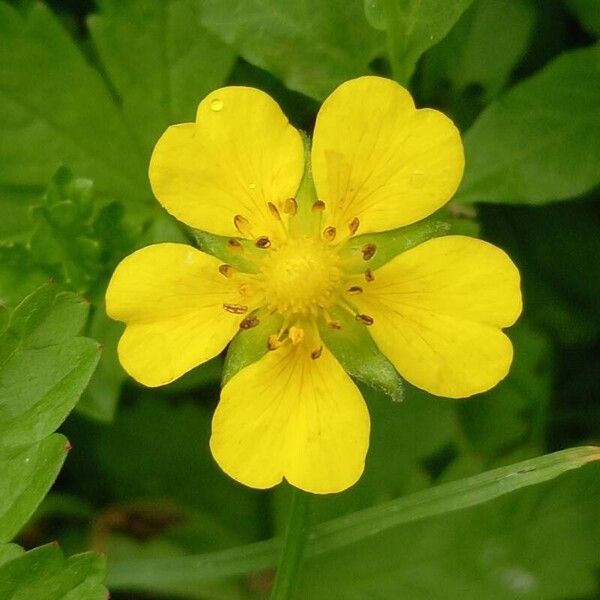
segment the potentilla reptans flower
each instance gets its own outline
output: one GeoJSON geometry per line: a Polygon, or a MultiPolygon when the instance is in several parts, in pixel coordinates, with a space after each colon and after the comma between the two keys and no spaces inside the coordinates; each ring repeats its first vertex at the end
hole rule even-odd
{"type": "Polygon", "coordinates": [[[370,420],[362,394],[322,339],[345,334],[343,322],[364,328],[404,379],[428,392],[449,398],[465,397],[491,388],[507,374],[512,358],[512,345],[501,329],[512,324],[522,311],[518,270],[503,251],[484,241],[456,235],[427,239],[374,269],[377,243],[356,244],[361,235],[397,229],[420,221],[444,205],[458,188],[465,160],[459,132],[448,118],[433,109],[416,109],[408,91],[392,81],[374,76],[346,81],[327,98],[318,114],[310,154],[305,153],[303,138],[266,93],[245,86],[217,89],[199,104],[196,122],[170,126],[155,146],[149,170],[153,192],[167,211],[190,227],[210,233],[221,259],[184,244],[164,243],[143,248],[120,262],[107,290],[107,313],[128,325],[119,343],[120,361],[131,376],[146,386],[162,386],[222,352],[230,341],[254,342],[255,361],[239,369],[225,384],[213,420],[210,448],[220,467],[233,478],[255,488],[269,488],[285,478],[296,487],[316,493],[338,492],[354,484],[362,473],[369,442],[370,420]]]}

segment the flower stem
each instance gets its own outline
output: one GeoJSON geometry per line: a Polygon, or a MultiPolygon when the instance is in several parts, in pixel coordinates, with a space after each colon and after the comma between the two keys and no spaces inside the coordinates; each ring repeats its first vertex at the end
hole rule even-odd
{"type": "Polygon", "coordinates": [[[297,587],[307,534],[307,522],[309,494],[293,487],[290,510],[280,562],[277,571],[275,583],[269,600],[290,600],[294,597],[297,587]]]}

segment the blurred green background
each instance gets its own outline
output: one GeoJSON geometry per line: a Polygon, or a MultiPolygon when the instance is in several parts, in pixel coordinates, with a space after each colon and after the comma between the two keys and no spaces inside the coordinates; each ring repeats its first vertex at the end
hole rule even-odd
{"type": "MultiPolygon", "coordinates": [[[[289,489],[258,492],[237,485],[218,470],[208,450],[210,419],[218,398],[222,360],[217,358],[164,389],[144,389],[125,377],[117,362],[114,348],[122,327],[104,316],[102,298],[112,268],[132,249],[159,241],[191,241],[190,233],[163,212],[149,190],[146,165],[155,140],[169,124],[192,120],[199,101],[210,91],[225,84],[257,86],[275,97],[293,124],[310,133],[321,101],[343,80],[370,73],[399,78],[411,91],[418,106],[436,107],[452,117],[464,135],[467,163],[463,184],[443,215],[457,232],[483,237],[507,250],[522,272],[525,312],[511,332],[516,360],[508,378],[492,391],[463,402],[435,398],[408,386],[403,404],[364,388],[374,428],[365,475],[348,493],[313,499],[310,520],[315,525],[455,480],[573,446],[597,443],[600,436],[600,56],[600,3],[596,0],[244,0],[129,0],[0,2],[0,301],[7,315],[27,295],[52,279],[54,289],[84,296],[90,308],[80,323],[83,333],[103,346],[98,366],[75,409],[60,428],[73,447],[55,484],[15,541],[27,549],[57,540],[66,556],[90,549],[106,553],[111,598],[245,599],[265,597],[273,581],[271,546],[243,546],[279,535],[285,524],[289,489]]],[[[533,599],[590,600],[600,597],[600,469],[593,465],[476,504],[388,526],[382,510],[380,528],[309,557],[298,597],[314,599],[533,599]]],[[[0,492],[20,477],[7,456],[0,492]]],[[[41,587],[5,598],[51,598],[41,587]]],[[[102,598],[96,588],[67,598],[102,598]]],[[[13,381],[3,374],[0,386],[8,398],[13,381]]],[[[0,402],[0,423],[13,413],[0,402]]]]}

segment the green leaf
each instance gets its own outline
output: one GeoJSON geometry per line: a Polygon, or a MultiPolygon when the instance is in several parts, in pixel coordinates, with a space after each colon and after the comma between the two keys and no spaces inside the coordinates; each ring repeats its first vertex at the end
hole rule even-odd
{"type": "Polygon", "coordinates": [[[15,309],[0,340],[0,473],[0,540],[7,541],[24,525],[52,484],[65,458],[68,445],[66,438],[52,432],[60,425],[76,403],[95,368],[99,357],[98,346],[92,339],[77,337],[87,318],[88,304],[72,294],[58,293],[55,286],[44,286],[29,296],[15,309]]]}
{"type": "Polygon", "coordinates": [[[395,401],[402,401],[404,393],[402,380],[394,367],[378,349],[367,328],[364,324],[360,323],[344,309],[338,308],[331,312],[332,318],[340,323],[341,329],[332,329],[325,325],[319,328],[320,334],[324,344],[334,355],[347,372],[355,378],[390,396],[395,401]]]}
{"type": "Polygon", "coordinates": [[[577,17],[585,28],[593,35],[600,38],[600,11],[596,0],[566,0],[566,5],[577,17]]]}
{"type": "Polygon", "coordinates": [[[466,167],[464,179],[456,198],[462,202],[493,202],[542,204],[584,194],[600,183],[600,170],[596,167],[600,160],[600,44],[592,47],[564,53],[537,74],[516,86],[488,107],[465,135],[466,167]]]}
{"type": "Polygon", "coordinates": [[[105,568],[105,560],[98,555],[91,553],[79,554],[66,559],[57,545],[50,544],[30,551],[4,563],[0,568],[0,597],[7,600],[25,599],[30,600],[108,600],[108,590],[101,584],[105,568]]]}
{"type": "Polygon", "coordinates": [[[234,52],[201,26],[198,19],[198,8],[194,0],[165,0],[149,3],[143,0],[99,0],[99,14],[88,19],[93,42],[111,81],[120,98],[125,117],[130,124],[138,144],[147,156],[167,125],[193,120],[199,101],[211,91],[221,85],[231,70],[235,57],[234,52]]]}
{"type": "Polygon", "coordinates": [[[0,369],[0,452],[40,441],[54,431],[62,422],[75,405],[93,373],[99,358],[99,349],[97,343],[87,338],[75,337],[81,329],[87,316],[88,304],[73,295],[64,293],[55,295],[50,301],[44,295],[47,289],[54,293],[54,289],[50,286],[29,297],[15,312],[7,330],[0,343],[0,347],[8,350],[8,354],[0,369]]]}
{"type": "Polygon", "coordinates": [[[53,483],[65,459],[69,448],[67,440],[63,435],[53,434],[41,441],[27,446],[23,449],[8,453],[4,448],[0,454],[0,471],[2,475],[0,482],[0,541],[6,542],[13,538],[33,513],[53,483]]]}
{"type": "Polygon", "coordinates": [[[94,180],[102,197],[115,196],[129,202],[141,201],[149,197],[142,157],[131,138],[126,124],[97,71],[90,67],[71,39],[45,5],[37,3],[22,12],[0,1],[0,36],[3,40],[0,50],[1,77],[0,82],[0,125],[3,141],[0,151],[0,192],[23,189],[42,189],[59,164],[69,164],[75,171],[94,180]]]}
{"type": "Polygon", "coordinates": [[[461,96],[471,86],[478,85],[484,89],[484,100],[494,97],[506,84],[513,70],[526,50],[533,32],[536,14],[533,5],[523,0],[477,0],[463,14],[457,23],[444,40],[425,54],[423,62],[422,85],[428,98],[433,95],[435,87],[443,84],[450,85],[451,92],[454,97],[461,96]]]}
{"type": "Polygon", "coordinates": [[[423,53],[443,39],[473,0],[415,0],[365,0],[366,13],[371,23],[386,29],[388,38],[388,54],[394,78],[402,83],[407,83],[414,71],[416,63],[423,53]]]}
{"type": "MultiPolygon", "coordinates": [[[[456,528],[457,533],[469,528],[473,512],[465,509],[481,506],[478,510],[486,510],[486,503],[506,495],[507,515],[518,490],[547,482],[570,470],[577,469],[590,462],[600,460],[600,449],[583,447],[570,449],[536,458],[426,490],[316,526],[310,532],[306,555],[315,565],[310,574],[315,577],[320,565],[327,565],[329,577],[333,576],[326,559],[332,557],[340,574],[343,562],[336,559],[341,555],[347,560],[348,571],[359,569],[359,565],[369,557],[370,569],[378,559],[402,557],[409,569],[417,565],[412,560],[413,552],[401,552],[406,526],[414,523],[417,542],[423,530],[422,523],[427,519],[438,517],[441,524],[446,523],[455,515],[464,521],[463,528],[456,528]],[[397,553],[389,551],[399,545],[397,553]]],[[[108,585],[113,589],[152,590],[154,582],[162,586],[194,582],[198,584],[261,570],[276,565],[280,550],[280,539],[267,541],[211,554],[165,559],[114,562],[110,564],[107,577],[108,585]]],[[[580,488],[562,508],[572,506],[575,514],[585,500],[594,505],[597,494],[584,491],[592,483],[598,484],[597,470],[589,468],[580,488]]],[[[555,484],[541,487],[535,498],[540,501],[553,490],[561,490],[563,483],[560,478],[555,484]]],[[[438,540],[446,543],[446,549],[437,555],[452,555],[451,541],[456,539],[440,532],[438,540]]],[[[530,502],[526,519],[531,522],[534,502],[530,502]]],[[[486,519],[478,519],[479,529],[474,529],[475,534],[485,526],[486,519]]],[[[564,489],[568,497],[572,487],[565,481],[564,489]]],[[[571,523],[567,521],[564,534],[568,532],[571,523]]],[[[365,581],[370,582],[370,576],[365,573],[365,581]]],[[[430,579],[438,585],[441,579],[430,579]]],[[[552,538],[551,546],[555,546],[556,538],[552,538]]],[[[490,514],[486,521],[493,524],[490,514]]]]}
{"type": "Polygon", "coordinates": [[[318,99],[323,99],[338,85],[348,79],[370,73],[369,64],[380,52],[384,44],[381,34],[371,28],[364,17],[360,0],[331,0],[324,2],[317,0],[270,0],[204,0],[198,3],[202,24],[238,51],[247,61],[268,71],[283,81],[288,87],[318,99]]]}

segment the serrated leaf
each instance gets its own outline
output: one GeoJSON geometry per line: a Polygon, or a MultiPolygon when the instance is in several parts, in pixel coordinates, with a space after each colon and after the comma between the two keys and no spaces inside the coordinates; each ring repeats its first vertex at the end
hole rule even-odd
{"type": "Polygon", "coordinates": [[[80,174],[93,178],[101,195],[118,197],[127,202],[141,201],[150,196],[144,175],[145,165],[139,152],[128,133],[126,124],[97,71],[91,68],[48,7],[39,2],[22,12],[1,1],[0,6],[0,36],[3,40],[0,50],[0,127],[3,133],[3,143],[0,149],[0,189],[42,188],[59,164],[68,164],[80,174]]]}
{"type": "Polygon", "coordinates": [[[363,13],[361,0],[331,0],[324,2],[317,0],[274,0],[267,2],[263,0],[204,0],[198,3],[202,24],[238,51],[247,61],[268,71],[283,81],[288,87],[321,100],[338,85],[348,79],[370,73],[369,64],[381,51],[385,43],[383,36],[368,25],[363,13]]]}
{"type": "Polygon", "coordinates": [[[79,554],[66,559],[58,546],[51,544],[37,548],[10,560],[0,566],[0,597],[7,600],[25,599],[30,600],[108,600],[108,590],[101,584],[105,568],[105,560],[95,553],[79,554]]]}
{"type": "Polygon", "coordinates": [[[334,355],[343,367],[351,376],[388,395],[393,401],[402,401],[404,393],[402,380],[394,367],[378,349],[364,324],[360,323],[344,309],[338,308],[331,311],[332,318],[340,323],[341,329],[333,329],[324,324],[319,329],[322,340],[327,347],[334,355]]]}
{"type": "Polygon", "coordinates": [[[488,107],[465,134],[466,168],[464,179],[456,197],[461,202],[488,202],[542,204],[585,194],[600,183],[600,170],[596,167],[600,161],[600,44],[592,47],[564,53],[535,75],[516,86],[488,107]]]}
{"type": "Polygon", "coordinates": [[[22,527],[44,496],[53,482],[65,458],[68,445],[66,438],[53,432],[73,408],[96,366],[99,356],[98,346],[92,339],[77,337],[87,317],[88,305],[72,294],[58,293],[55,286],[42,287],[23,301],[12,314],[7,328],[0,338],[0,470],[0,540],[7,541],[22,527]]]}
{"type": "Polygon", "coordinates": [[[131,123],[137,142],[147,157],[162,132],[170,124],[193,120],[199,100],[224,82],[233,65],[236,53],[200,25],[198,18],[198,4],[192,0],[163,0],[149,3],[143,0],[100,0],[99,14],[91,16],[88,21],[93,41],[109,77],[121,100],[126,119],[131,123]]]}
{"type": "Polygon", "coordinates": [[[17,533],[33,513],[53,483],[66,457],[68,445],[67,439],[63,436],[58,434],[53,434],[41,441],[9,453],[3,449],[0,453],[0,472],[2,476],[0,480],[0,541],[7,542],[17,533]]]}

